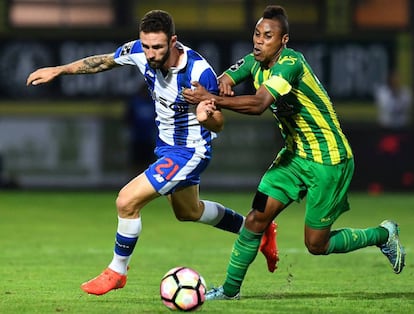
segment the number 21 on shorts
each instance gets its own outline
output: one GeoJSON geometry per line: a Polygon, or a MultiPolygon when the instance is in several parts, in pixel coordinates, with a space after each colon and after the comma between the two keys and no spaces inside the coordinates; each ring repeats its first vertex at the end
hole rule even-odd
{"type": "Polygon", "coordinates": [[[170,180],[177,172],[179,169],[179,165],[173,163],[175,162],[170,158],[166,157],[164,160],[155,167],[155,171],[159,174],[163,176],[166,180],[170,180]]]}

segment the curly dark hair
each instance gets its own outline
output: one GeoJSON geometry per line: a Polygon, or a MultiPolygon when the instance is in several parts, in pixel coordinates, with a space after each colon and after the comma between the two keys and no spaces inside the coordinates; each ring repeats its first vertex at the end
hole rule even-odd
{"type": "Polygon", "coordinates": [[[175,26],[174,21],[172,17],[168,12],[161,10],[153,10],[146,13],[142,19],[140,24],[139,31],[144,33],[157,32],[162,32],[166,34],[169,40],[175,33],[175,26]]]}

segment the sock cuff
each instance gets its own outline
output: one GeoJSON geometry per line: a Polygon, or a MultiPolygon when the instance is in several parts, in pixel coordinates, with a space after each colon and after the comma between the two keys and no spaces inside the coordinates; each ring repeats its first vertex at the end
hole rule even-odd
{"type": "Polygon", "coordinates": [[[225,207],[222,205],[218,203],[206,200],[202,200],[200,201],[204,203],[204,210],[199,220],[199,222],[208,224],[215,225],[220,222],[223,217],[225,213],[225,207]]]}
{"type": "Polygon", "coordinates": [[[137,218],[131,219],[122,218],[118,216],[118,226],[117,231],[120,235],[131,238],[134,238],[139,236],[141,232],[142,228],[141,217],[137,218]]]}
{"type": "Polygon", "coordinates": [[[249,230],[248,230],[245,226],[241,229],[240,236],[243,236],[249,239],[260,239],[262,237],[263,233],[256,233],[249,230]]]}

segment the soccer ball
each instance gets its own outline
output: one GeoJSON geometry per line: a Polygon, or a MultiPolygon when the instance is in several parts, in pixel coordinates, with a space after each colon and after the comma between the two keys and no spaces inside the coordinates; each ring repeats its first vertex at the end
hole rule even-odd
{"type": "Polygon", "coordinates": [[[196,271],[187,267],[175,267],[167,272],[162,278],[160,286],[160,293],[161,299],[165,306],[172,310],[185,311],[192,311],[198,309],[204,303],[206,290],[206,283],[202,276],[196,271]]]}

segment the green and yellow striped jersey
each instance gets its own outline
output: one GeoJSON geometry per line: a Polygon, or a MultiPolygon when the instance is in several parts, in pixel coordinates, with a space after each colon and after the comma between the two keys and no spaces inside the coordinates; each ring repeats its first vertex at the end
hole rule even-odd
{"type": "Polygon", "coordinates": [[[259,62],[255,60],[253,54],[249,54],[224,72],[237,84],[252,76],[256,90],[263,84],[273,96],[276,101],[269,107],[277,121],[285,142],[286,148],[303,158],[327,165],[335,165],[348,158],[352,158],[352,151],[347,139],[341,129],[339,121],[328,94],[301,53],[289,48],[284,48],[277,62],[269,69],[262,68],[259,62]]]}

